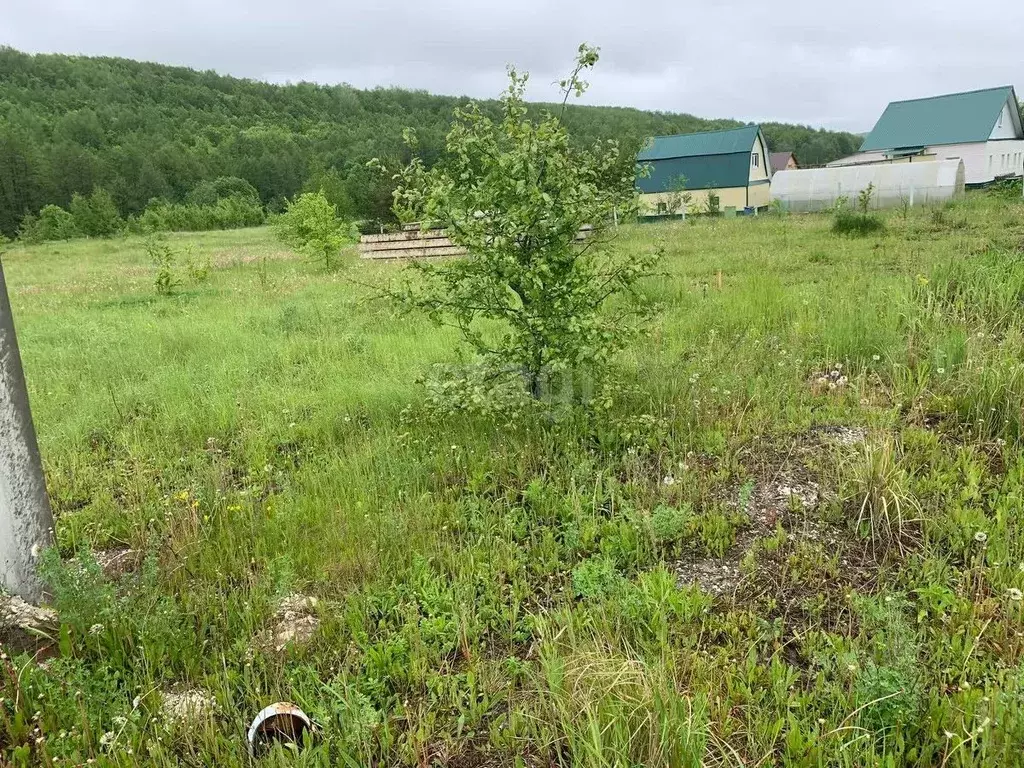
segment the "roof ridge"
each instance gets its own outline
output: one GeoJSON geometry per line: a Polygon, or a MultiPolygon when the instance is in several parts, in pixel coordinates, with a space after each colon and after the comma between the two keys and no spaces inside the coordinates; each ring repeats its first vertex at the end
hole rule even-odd
{"type": "Polygon", "coordinates": [[[759,123],[750,123],[735,128],[719,129],[704,131],[700,131],[688,133],[682,133],[655,135],[648,137],[652,139],[667,138],[672,138],[680,136],[695,136],[731,132],[750,129],[755,127],[760,129],[759,123]]]}
{"type": "Polygon", "coordinates": [[[1014,91],[1012,85],[999,86],[986,88],[982,88],[964,91],[941,94],[930,96],[896,100],[889,102],[891,104],[901,104],[922,101],[927,101],[956,96],[971,95],[969,94],[992,92],[1004,90],[1014,91]]]}

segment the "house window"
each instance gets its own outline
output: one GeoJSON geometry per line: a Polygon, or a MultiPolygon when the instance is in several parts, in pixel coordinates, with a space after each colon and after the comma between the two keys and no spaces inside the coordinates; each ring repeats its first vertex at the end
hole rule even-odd
{"type": "Polygon", "coordinates": [[[752,154],[752,166],[755,167],[759,167],[759,153],[756,152],[752,154]]]}
{"type": "Polygon", "coordinates": [[[659,202],[657,205],[658,215],[664,215],[668,213],[667,204],[664,202],[659,202]]]}

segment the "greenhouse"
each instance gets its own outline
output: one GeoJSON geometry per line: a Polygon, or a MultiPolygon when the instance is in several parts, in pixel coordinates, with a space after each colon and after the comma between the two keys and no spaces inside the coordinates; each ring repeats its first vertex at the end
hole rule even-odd
{"type": "Polygon", "coordinates": [[[959,160],[882,163],[780,171],[772,178],[770,196],[787,210],[795,212],[810,212],[828,209],[844,198],[854,204],[860,192],[872,186],[871,204],[871,208],[888,208],[900,206],[904,201],[913,206],[950,200],[963,194],[965,187],[965,172],[963,162],[959,160]]]}

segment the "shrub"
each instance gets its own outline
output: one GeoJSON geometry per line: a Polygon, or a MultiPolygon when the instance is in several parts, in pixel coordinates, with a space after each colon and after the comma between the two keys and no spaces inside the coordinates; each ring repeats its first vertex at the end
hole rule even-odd
{"type": "Polygon", "coordinates": [[[595,556],[579,564],[572,572],[572,583],[575,593],[582,598],[599,600],[610,597],[617,593],[626,582],[624,578],[618,571],[613,560],[605,556],[595,556]]]}
{"type": "Polygon", "coordinates": [[[336,208],[326,198],[322,192],[310,192],[301,195],[286,204],[286,210],[275,220],[275,230],[279,238],[288,245],[318,260],[322,259],[326,268],[331,269],[331,257],[337,255],[343,245],[356,239],[354,227],[338,220],[336,208]]]}
{"type": "MultiPolygon", "coordinates": [[[[493,358],[500,366],[521,370],[531,394],[538,400],[554,375],[563,372],[600,372],[614,353],[625,344],[636,307],[618,301],[615,314],[603,309],[616,294],[631,294],[637,281],[651,272],[657,253],[616,253],[604,247],[604,237],[616,214],[621,218],[636,212],[635,165],[621,156],[616,142],[605,142],[588,151],[577,150],[560,118],[546,112],[537,123],[530,119],[524,97],[527,77],[512,70],[509,87],[501,97],[501,120],[494,120],[477,105],[458,110],[447,138],[447,156],[429,170],[419,157],[398,173],[395,210],[401,220],[443,225],[454,243],[467,249],[468,257],[435,265],[414,263],[415,277],[393,295],[404,309],[424,311],[436,324],[452,323],[479,354],[493,358]],[[494,320],[504,328],[499,341],[484,337],[481,329],[494,320]],[[584,224],[594,228],[583,243],[578,238],[584,224]]],[[[579,74],[597,63],[598,51],[583,44],[573,74],[562,83],[565,100],[587,88],[579,74]]],[[[414,147],[414,137],[407,132],[408,143],[414,147]]]]}
{"type": "Polygon", "coordinates": [[[656,507],[651,516],[651,528],[655,541],[663,544],[675,542],[687,533],[690,522],[693,517],[693,511],[691,506],[687,504],[680,507],[670,507],[663,505],[656,507]]]}
{"type": "Polygon", "coordinates": [[[249,197],[241,195],[233,195],[219,200],[210,205],[198,205],[193,203],[177,204],[162,200],[153,200],[132,224],[134,230],[142,232],[199,231],[231,229],[262,225],[265,221],[265,214],[258,202],[253,202],[249,197]]]}
{"type": "Polygon", "coordinates": [[[715,190],[709,190],[705,203],[705,213],[710,216],[714,217],[720,215],[721,211],[720,204],[720,197],[715,190]]]}
{"type": "Polygon", "coordinates": [[[865,215],[869,213],[874,190],[873,182],[870,182],[869,185],[858,194],[858,208],[860,212],[865,215]]]}
{"type": "Polygon", "coordinates": [[[1014,201],[1020,201],[1022,198],[1022,179],[1005,179],[997,182],[991,185],[988,190],[989,195],[1003,200],[1014,201]]]}
{"type": "Polygon", "coordinates": [[[73,195],[70,207],[71,214],[74,218],[75,225],[82,235],[92,237],[110,237],[118,233],[124,227],[124,222],[120,215],[111,195],[104,189],[97,187],[87,198],[77,193],[73,195]]]}
{"type": "Polygon", "coordinates": [[[191,205],[201,207],[211,207],[216,206],[218,202],[225,199],[236,198],[243,200],[253,205],[262,207],[259,193],[251,183],[244,179],[236,177],[219,177],[213,180],[205,180],[198,183],[186,196],[185,203],[191,205]]]}
{"type": "Polygon", "coordinates": [[[886,226],[883,221],[876,216],[861,212],[854,212],[842,206],[834,215],[832,226],[832,232],[839,235],[858,236],[866,236],[884,231],[886,226]]]}
{"type": "Polygon", "coordinates": [[[20,239],[28,243],[38,243],[61,240],[69,240],[79,234],[75,219],[72,214],[56,205],[47,205],[40,211],[38,216],[27,216],[23,219],[19,234],[20,239]]]}
{"type": "Polygon", "coordinates": [[[155,237],[150,237],[146,241],[144,246],[147,254],[152,261],[156,270],[154,285],[158,294],[168,296],[172,294],[181,281],[176,274],[176,267],[177,255],[168,243],[155,237]]]}

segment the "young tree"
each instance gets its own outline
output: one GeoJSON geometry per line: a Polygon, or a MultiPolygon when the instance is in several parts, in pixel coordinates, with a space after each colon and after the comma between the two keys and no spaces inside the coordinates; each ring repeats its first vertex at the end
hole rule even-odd
{"type": "Polygon", "coordinates": [[[664,196],[664,200],[666,211],[669,215],[676,215],[681,214],[685,216],[689,211],[692,201],[692,194],[686,190],[686,177],[680,174],[679,176],[669,181],[666,185],[666,193],[664,196]]]}
{"type": "Polygon", "coordinates": [[[330,270],[332,256],[336,256],[342,246],[352,241],[352,227],[338,219],[335,207],[328,201],[323,193],[318,191],[305,193],[287,202],[285,211],[276,219],[275,228],[278,237],[286,244],[318,260],[322,259],[326,268],[330,270]]]}
{"type": "Polygon", "coordinates": [[[70,206],[70,211],[74,218],[75,225],[81,234],[91,237],[110,237],[116,234],[123,228],[124,224],[112,197],[107,191],[97,186],[87,198],[77,193],[73,195],[70,206]]]}
{"type": "MultiPolygon", "coordinates": [[[[509,68],[510,87],[501,96],[501,121],[494,121],[475,104],[457,110],[446,143],[446,156],[430,170],[417,158],[396,175],[395,210],[401,220],[445,227],[451,240],[467,249],[468,257],[439,264],[414,263],[411,267],[420,279],[408,281],[396,294],[405,308],[424,310],[436,322],[454,324],[476,351],[522,373],[531,394],[537,399],[553,373],[587,368],[597,373],[628,338],[628,317],[637,313],[635,308],[617,303],[615,310],[605,310],[614,295],[630,291],[638,279],[650,273],[658,255],[614,251],[606,246],[613,220],[636,214],[635,163],[621,163],[617,142],[606,141],[583,151],[574,148],[560,117],[546,112],[537,123],[528,119],[523,96],[528,76],[509,68]],[[481,321],[498,321],[504,330],[497,339],[484,332],[481,321]],[[579,236],[584,226],[593,227],[584,239],[579,236]]],[[[580,96],[588,87],[580,74],[596,65],[599,51],[581,44],[573,73],[563,82],[562,112],[571,95],[580,96]]]]}

